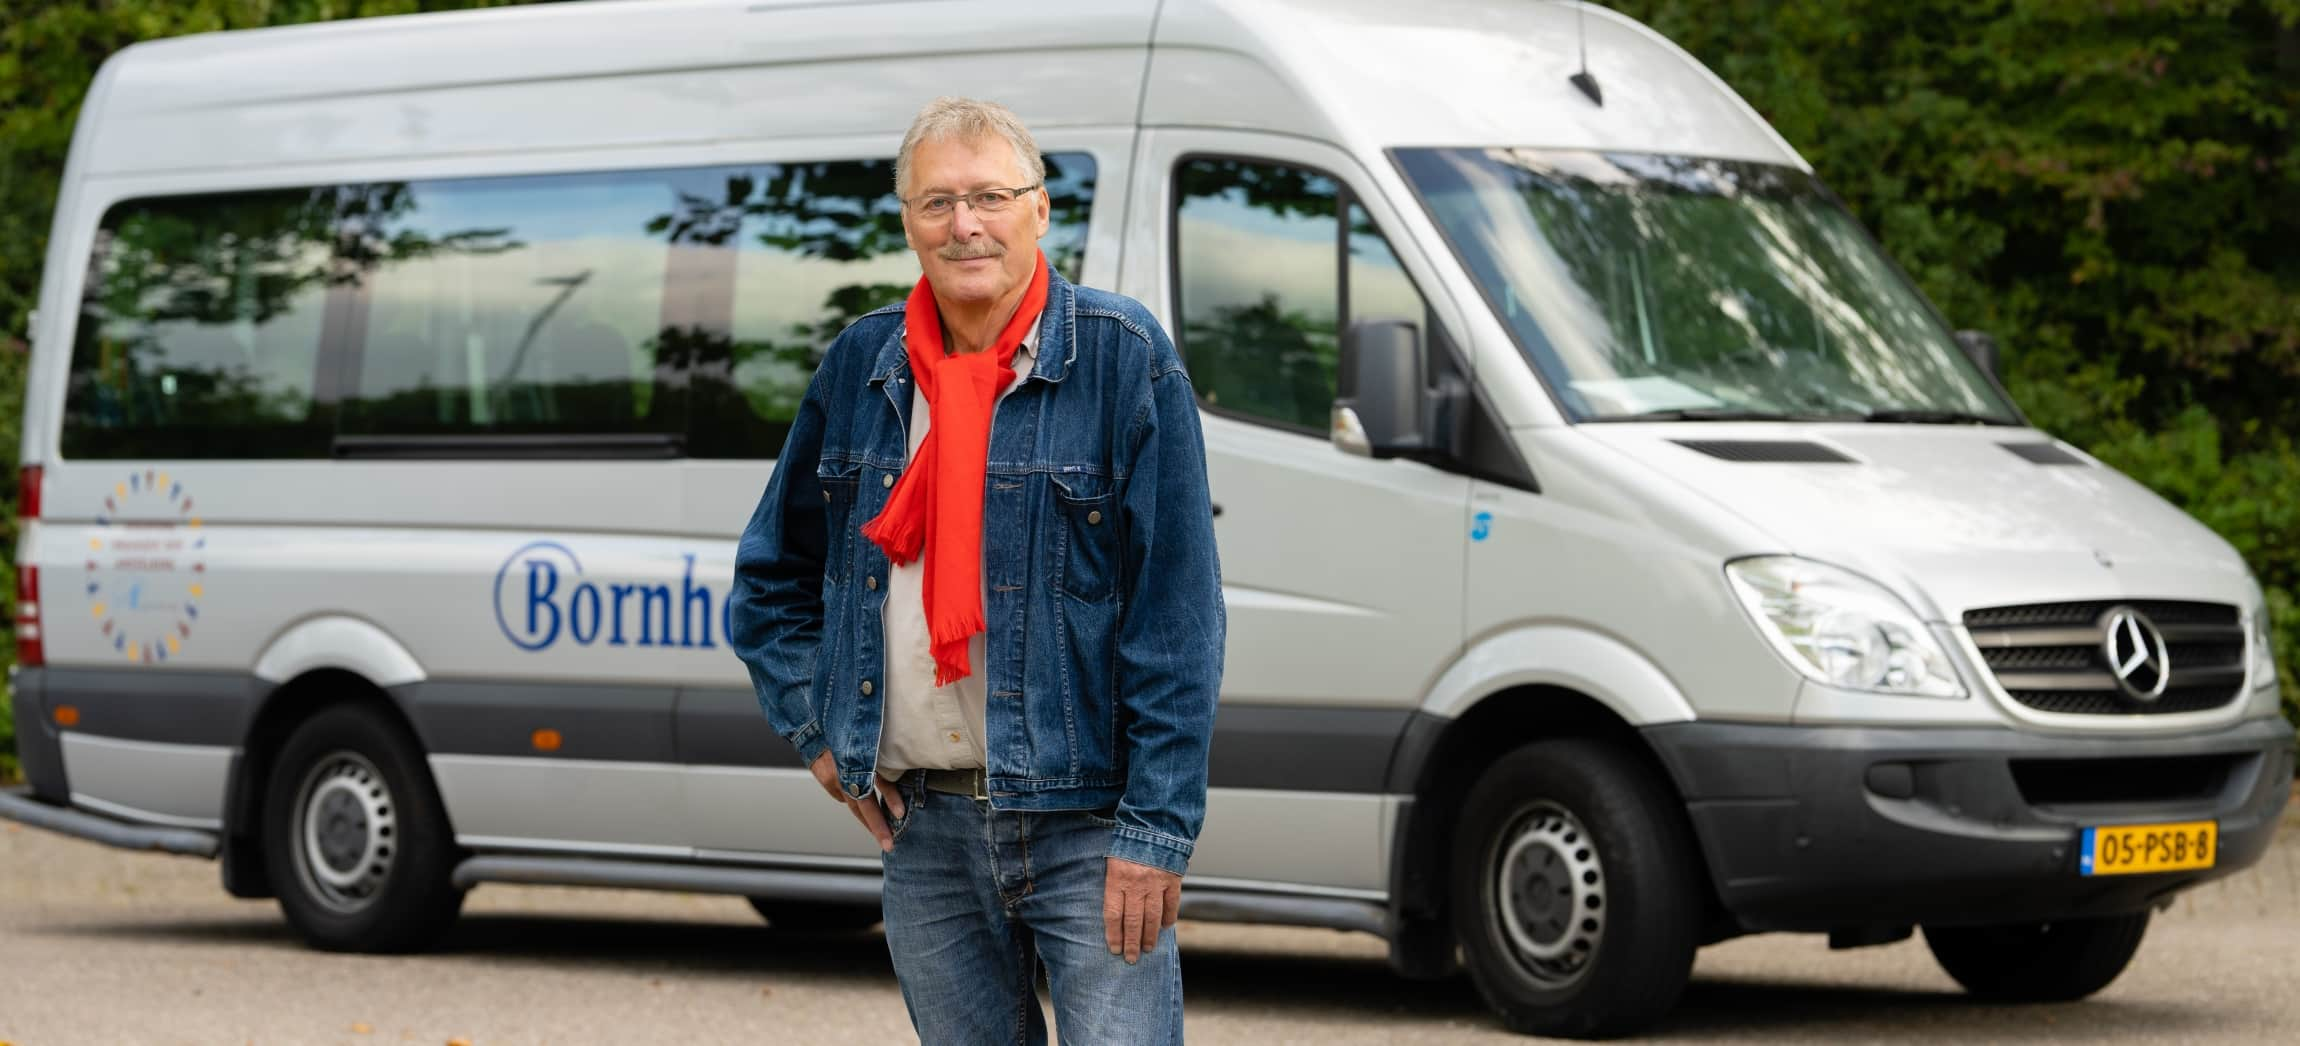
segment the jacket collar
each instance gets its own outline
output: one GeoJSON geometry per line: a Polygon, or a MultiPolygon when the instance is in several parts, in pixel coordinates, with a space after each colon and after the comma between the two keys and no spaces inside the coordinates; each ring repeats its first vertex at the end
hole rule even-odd
{"type": "MultiPolygon", "coordinates": [[[[1061,382],[1077,356],[1075,290],[1058,272],[1050,271],[1046,303],[1038,324],[1036,353],[1032,369],[1024,381],[1061,382]]],[[[871,369],[870,384],[883,384],[896,377],[909,377],[909,367],[899,306],[890,307],[898,319],[882,344],[871,369]]]]}

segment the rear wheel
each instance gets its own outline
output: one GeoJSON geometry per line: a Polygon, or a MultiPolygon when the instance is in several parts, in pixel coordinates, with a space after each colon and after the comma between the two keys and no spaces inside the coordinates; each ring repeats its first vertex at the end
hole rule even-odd
{"type": "Polygon", "coordinates": [[[264,845],[267,870],[287,920],[313,947],[337,951],[394,952],[416,950],[431,944],[457,917],[464,894],[449,881],[456,854],[445,813],[414,739],[402,724],[383,711],[366,705],[344,704],[324,709],[295,729],[281,749],[265,796],[264,845]]]}
{"type": "Polygon", "coordinates": [[[882,921],[881,907],[874,905],[852,905],[800,902],[750,896],[750,905],[774,928],[806,932],[829,931],[860,931],[868,929],[882,921]]]}
{"type": "Polygon", "coordinates": [[[1450,893],[1455,927],[1472,980],[1509,1028],[1519,1033],[1575,1037],[1605,1037],[1637,1031],[1658,1021],[1672,1009],[1690,974],[1702,911],[1701,863],[1675,796],[1642,762],[1612,746],[1588,739],[1561,739],[1526,745],[1488,767],[1465,799],[1453,846],[1450,893]]]}
{"type": "Polygon", "coordinates": [[[2128,965],[2145,933],[2150,913],[2144,911],[2127,915],[2033,923],[1960,927],[1925,927],[1926,943],[1944,970],[1976,997],[2005,1001],[2036,1002],[2069,1001],[2091,995],[2112,983],[2128,965]]]}

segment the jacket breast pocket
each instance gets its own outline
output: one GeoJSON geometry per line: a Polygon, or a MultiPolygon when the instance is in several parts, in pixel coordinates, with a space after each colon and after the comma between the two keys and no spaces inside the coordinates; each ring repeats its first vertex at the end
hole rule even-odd
{"type": "Polygon", "coordinates": [[[825,460],[818,465],[817,482],[826,505],[825,513],[826,535],[824,570],[826,581],[843,582],[849,574],[854,534],[860,522],[853,518],[859,493],[860,463],[825,460]]]}
{"type": "Polygon", "coordinates": [[[1121,569],[1122,530],[1116,508],[1116,498],[1103,478],[1082,474],[1050,475],[1058,519],[1060,587],[1065,594],[1087,603],[1102,603],[1114,598],[1121,569]]]}

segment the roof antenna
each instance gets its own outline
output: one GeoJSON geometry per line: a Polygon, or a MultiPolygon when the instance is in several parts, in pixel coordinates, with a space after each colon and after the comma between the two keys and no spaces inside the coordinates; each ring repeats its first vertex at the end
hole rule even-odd
{"type": "Polygon", "coordinates": [[[1569,81],[1594,103],[1600,107],[1604,104],[1601,90],[1595,78],[1589,73],[1587,60],[1585,18],[1586,0],[1575,0],[1577,29],[1580,47],[1580,71],[1569,77],[1569,81]]]}

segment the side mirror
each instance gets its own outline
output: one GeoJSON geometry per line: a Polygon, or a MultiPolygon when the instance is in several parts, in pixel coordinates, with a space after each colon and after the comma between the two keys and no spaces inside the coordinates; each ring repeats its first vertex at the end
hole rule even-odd
{"type": "Polygon", "coordinates": [[[2000,349],[1994,336],[1987,332],[1975,330],[1960,330],[1955,332],[1955,339],[1966,355],[1979,367],[1992,378],[2000,378],[2000,349]]]}
{"type": "Polygon", "coordinates": [[[1337,373],[1338,395],[1332,411],[1331,440],[1342,451],[1373,458],[1387,458],[1430,450],[1430,403],[1425,391],[1421,338],[1417,324],[1403,320],[1370,320],[1352,324],[1343,334],[1337,373]]]}

